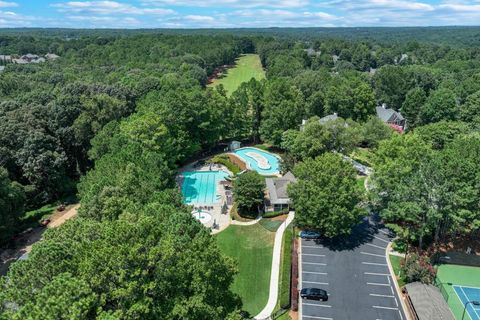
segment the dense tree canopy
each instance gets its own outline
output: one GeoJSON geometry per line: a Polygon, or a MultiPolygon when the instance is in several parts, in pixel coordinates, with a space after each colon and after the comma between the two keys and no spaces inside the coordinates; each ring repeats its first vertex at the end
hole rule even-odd
{"type": "MultiPolygon", "coordinates": [[[[6,67],[0,78],[0,241],[10,240],[25,209],[35,208],[78,192],[81,199],[80,218],[46,234],[43,241],[35,245],[30,258],[14,265],[2,284],[0,295],[0,318],[67,319],[239,319],[239,301],[228,289],[235,271],[231,261],[220,254],[208,232],[190,216],[175,185],[174,175],[180,165],[230,139],[269,143],[284,150],[282,170],[293,169],[299,181],[290,188],[300,227],[319,229],[327,238],[347,233],[366,214],[358,205],[361,199],[353,167],[340,156],[363,146],[375,165],[372,183],[374,203],[385,220],[396,225],[399,235],[413,244],[479,231],[479,127],[480,57],[477,35],[467,28],[388,30],[323,30],[319,29],[245,30],[190,30],[6,30],[0,31],[0,53],[11,55],[57,53],[60,59],[37,64],[16,64],[0,61],[6,67]],[[258,53],[268,78],[249,81],[227,96],[222,87],[206,87],[215,71],[233,63],[241,53],[258,53]],[[399,135],[375,116],[375,107],[383,103],[401,112],[407,121],[407,134],[399,135]],[[335,113],[342,119],[320,123],[318,119],[335,113]]],[[[254,173],[244,173],[235,183],[235,196],[243,211],[257,210],[263,199],[263,179],[254,173]]]]}
{"type": "Polygon", "coordinates": [[[298,164],[293,170],[298,182],[289,186],[288,191],[296,211],[296,221],[299,226],[318,230],[326,237],[332,237],[349,234],[353,226],[357,224],[366,213],[359,205],[361,194],[357,186],[355,171],[349,163],[344,161],[339,155],[328,153],[314,159],[309,159],[298,164]]]}
{"type": "Polygon", "coordinates": [[[5,169],[0,167],[0,243],[2,243],[10,238],[15,230],[16,224],[24,211],[25,192],[22,186],[15,182],[11,182],[5,169]]]}
{"type": "Polygon", "coordinates": [[[193,219],[188,211],[145,210],[145,215],[137,219],[131,218],[105,222],[97,222],[93,220],[76,219],[57,229],[48,230],[43,241],[35,245],[28,259],[15,264],[10,271],[8,280],[4,277],[0,294],[1,319],[79,319],[156,319],[160,318],[177,319],[223,319],[238,306],[239,301],[229,290],[235,271],[233,262],[221,255],[215,241],[201,224],[193,219]],[[9,308],[13,304],[17,307],[9,308]]]}
{"type": "Polygon", "coordinates": [[[233,185],[234,197],[239,213],[245,216],[251,216],[256,217],[264,200],[265,179],[261,176],[255,171],[249,171],[238,176],[233,185]]]}

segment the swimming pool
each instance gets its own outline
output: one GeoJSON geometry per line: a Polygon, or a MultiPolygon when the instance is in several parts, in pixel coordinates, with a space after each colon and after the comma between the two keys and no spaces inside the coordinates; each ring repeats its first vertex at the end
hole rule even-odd
{"type": "Polygon", "coordinates": [[[246,147],[235,150],[234,153],[244,161],[249,169],[257,171],[260,175],[274,175],[279,174],[280,162],[280,158],[273,154],[254,147],[246,147]]]}
{"type": "Polygon", "coordinates": [[[189,204],[211,204],[218,203],[220,199],[217,190],[217,185],[219,181],[224,180],[229,174],[223,171],[193,171],[189,172],[183,172],[182,175],[184,179],[181,187],[184,203],[189,204]]]}

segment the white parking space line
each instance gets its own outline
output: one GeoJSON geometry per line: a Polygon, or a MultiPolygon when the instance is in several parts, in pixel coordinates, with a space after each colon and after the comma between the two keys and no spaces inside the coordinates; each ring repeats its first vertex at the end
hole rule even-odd
{"type": "Polygon", "coordinates": [[[315,265],[326,266],[326,263],[322,263],[310,262],[302,262],[302,264],[315,265]]]}
{"type": "Polygon", "coordinates": [[[393,296],[394,294],[394,292],[392,287],[390,285],[390,289],[393,296]]]}
{"type": "Polygon", "coordinates": [[[398,312],[400,316],[401,320],[403,320],[404,319],[401,311],[399,309],[398,312]]]}
{"type": "Polygon", "coordinates": [[[374,236],[374,238],[375,238],[386,243],[390,243],[390,241],[384,240],[384,239],[377,236],[374,236]]]}
{"type": "Polygon", "coordinates": [[[364,274],[368,275],[383,276],[389,276],[389,274],[382,273],[378,273],[364,272],[364,274]]]}
{"type": "Polygon", "coordinates": [[[385,247],[383,247],[369,243],[366,244],[366,245],[376,248],[384,250],[387,248],[385,247]]]}
{"type": "Polygon", "coordinates": [[[302,253],[302,256],[314,256],[321,257],[325,257],[325,255],[321,254],[310,254],[302,253]]]}
{"type": "Polygon", "coordinates": [[[369,296],[379,297],[394,298],[396,297],[392,295],[373,294],[372,293],[368,295],[371,295],[369,296]]]}
{"type": "Polygon", "coordinates": [[[366,262],[362,262],[362,264],[370,265],[383,266],[387,266],[387,264],[381,263],[376,263],[366,262]]]}
{"type": "Polygon", "coordinates": [[[302,271],[302,273],[309,274],[315,274],[322,275],[326,275],[329,273],[321,272],[306,271],[302,271]]]}
{"type": "Polygon", "coordinates": [[[320,245],[318,246],[314,246],[302,245],[302,248],[324,248],[324,247],[320,245]]]}
{"type": "Polygon", "coordinates": [[[330,285],[327,283],[323,282],[307,281],[304,280],[301,282],[306,283],[318,284],[323,285],[330,285]]]}
{"type": "Polygon", "coordinates": [[[368,285],[383,286],[390,286],[390,284],[378,283],[367,282],[368,285]]]}
{"type": "Polygon", "coordinates": [[[396,310],[400,310],[397,308],[393,307],[377,306],[372,306],[374,308],[381,309],[396,310]]]}
{"type": "Polygon", "coordinates": [[[364,252],[359,252],[362,254],[367,255],[380,257],[384,258],[386,256],[382,255],[376,254],[364,252]]]}
{"type": "Polygon", "coordinates": [[[390,233],[386,231],[384,231],[380,229],[378,229],[378,231],[388,236],[390,236],[390,233]]]}
{"type": "Polygon", "coordinates": [[[325,305],[315,304],[307,303],[303,303],[303,305],[311,306],[320,307],[330,308],[333,306],[329,305],[325,305]]]}
{"type": "Polygon", "coordinates": [[[303,315],[303,318],[319,319],[322,320],[333,320],[333,318],[322,317],[316,316],[311,316],[303,315]]]}

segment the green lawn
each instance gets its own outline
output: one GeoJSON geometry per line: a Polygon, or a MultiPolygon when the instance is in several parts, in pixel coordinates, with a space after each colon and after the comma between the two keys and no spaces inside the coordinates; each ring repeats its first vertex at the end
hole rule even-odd
{"type": "Polygon", "coordinates": [[[236,60],[236,64],[234,68],[229,69],[224,77],[215,80],[210,86],[216,86],[222,84],[227,92],[228,95],[231,95],[243,82],[247,82],[253,78],[260,80],[265,78],[265,73],[262,67],[259,56],[256,54],[247,54],[242,56],[236,60]]]}
{"type": "MultiPolygon", "coordinates": [[[[461,319],[464,307],[454,290],[453,285],[460,285],[472,287],[480,287],[480,267],[474,267],[454,265],[449,265],[445,264],[438,267],[437,272],[436,284],[440,287],[442,293],[447,301],[450,308],[454,314],[456,319],[461,319]],[[453,284],[451,286],[447,283],[453,284]]],[[[466,313],[465,319],[469,319],[466,313]]]]}
{"type": "Polygon", "coordinates": [[[395,255],[389,255],[389,258],[393,268],[394,272],[397,277],[397,281],[400,287],[406,286],[404,285],[406,284],[405,281],[403,274],[402,276],[400,264],[402,259],[403,258],[395,255]]]}
{"type": "Polygon", "coordinates": [[[268,231],[259,224],[249,226],[240,226],[232,225],[216,236],[219,246],[224,253],[237,261],[238,273],[232,286],[232,290],[242,298],[244,310],[249,312],[253,316],[260,312],[266,304],[268,299],[273,248],[275,233],[268,231]]]}
{"type": "Polygon", "coordinates": [[[357,184],[361,192],[365,191],[365,183],[366,177],[362,176],[363,177],[358,177],[357,180],[357,184]]]}

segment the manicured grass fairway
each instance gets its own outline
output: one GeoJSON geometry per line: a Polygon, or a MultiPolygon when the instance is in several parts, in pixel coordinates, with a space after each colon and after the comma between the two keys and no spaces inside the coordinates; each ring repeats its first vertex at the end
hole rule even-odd
{"type": "MultiPolygon", "coordinates": [[[[480,287],[480,267],[473,267],[454,265],[439,265],[437,272],[437,277],[436,282],[441,288],[442,293],[446,299],[448,297],[448,304],[455,316],[457,320],[461,319],[464,307],[454,290],[453,285],[457,285],[471,287],[480,287]],[[452,283],[452,285],[448,285],[447,283],[452,283]]],[[[469,319],[468,313],[466,313],[464,319],[469,319]]]]}
{"type": "Polygon", "coordinates": [[[236,66],[228,70],[226,75],[222,78],[214,80],[211,86],[216,86],[222,84],[227,92],[228,95],[231,95],[243,82],[247,82],[253,78],[260,80],[265,78],[265,73],[262,67],[259,56],[256,54],[247,54],[242,56],[236,60],[236,66]]]}
{"type": "Polygon", "coordinates": [[[258,224],[250,226],[240,226],[232,225],[216,236],[219,246],[224,253],[237,261],[238,273],[232,286],[232,290],[242,298],[243,304],[243,310],[248,311],[253,317],[263,309],[267,302],[269,293],[270,278],[273,248],[274,239],[275,233],[268,231],[258,224]]]}

